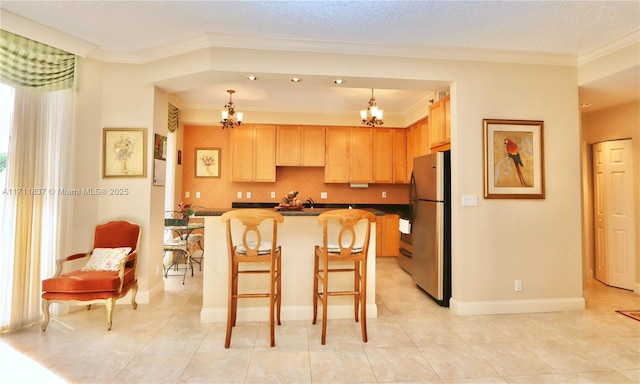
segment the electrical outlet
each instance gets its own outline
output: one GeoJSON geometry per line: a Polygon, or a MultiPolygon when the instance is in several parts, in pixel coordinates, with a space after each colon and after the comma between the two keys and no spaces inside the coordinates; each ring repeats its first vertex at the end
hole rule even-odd
{"type": "Polygon", "coordinates": [[[321,192],[321,199],[327,199],[328,195],[327,192],[321,192]]]}
{"type": "Polygon", "coordinates": [[[383,191],[382,194],[382,198],[386,198],[387,196],[387,195],[386,191],[383,191]]]}
{"type": "Polygon", "coordinates": [[[515,280],[515,291],[520,292],[518,291],[522,291],[522,280],[515,280]]]}
{"type": "Polygon", "coordinates": [[[196,193],[196,197],[198,200],[201,196],[201,194],[198,190],[196,193]]]}
{"type": "Polygon", "coordinates": [[[237,198],[240,199],[242,198],[242,192],[237,192],[237,198]]]}
{"type": "Polygon", "coordinates": [[[246,192],[246,198],[249,199],[251,198],[252,194],[251,192],[246,192]]]}
{"type": "Polygon", "coordinates": [[[185,192],[185,196],[183,197],[188,198],[190,197],[190,193],[191,192],[187,191],[185,192]]]}
{"type": "Polygon", "coordinates": [[[276,196],[276,194],[273,190],[270,195],[271,198],[275,198],[276,196]]]}

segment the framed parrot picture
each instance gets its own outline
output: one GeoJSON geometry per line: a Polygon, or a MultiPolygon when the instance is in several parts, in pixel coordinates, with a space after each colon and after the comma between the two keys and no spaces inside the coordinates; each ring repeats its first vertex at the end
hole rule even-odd
{"type": "Polygon", "coordinates": [[[484,197],[488,199],[545,199],[544,175],[543,121],[531,120],[515,120],[483,119],[483,135],[484,197]]]}

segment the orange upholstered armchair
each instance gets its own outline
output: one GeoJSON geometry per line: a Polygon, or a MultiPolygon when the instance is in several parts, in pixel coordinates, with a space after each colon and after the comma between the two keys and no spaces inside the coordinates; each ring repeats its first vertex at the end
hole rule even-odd
{"type": "Polygon", "coordinates": [[[126,221],[112,221],[97,226],[95,230],[93,246],[92,250],[86,253],[79,253],[57,260],[56,271],[53,277],[42,281],[42,308],[45,318],[41,328],[44,332],[50,320],[49,306],[53,302],[65,302],[76,305],[87,305],[88,310],[94,303],[105,303],[107,314],[107,327],[110,331],[112,324],[112,312],[116,300],[123,297],[131,290],[132,294],[131,298],[133,308],[137,309],[136,297],[138,286],[136,271],[140,233],[140,226],[126,221]],[[62,273],[64,263],[73,260],[79,259],[88,256],[88,261],[81,269],[62,273]]]}

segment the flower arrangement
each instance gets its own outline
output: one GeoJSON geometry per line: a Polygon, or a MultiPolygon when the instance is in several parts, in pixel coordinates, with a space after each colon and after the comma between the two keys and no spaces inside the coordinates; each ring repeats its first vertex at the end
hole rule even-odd
{"type": "Polygon", "coordinates": [[[120,139],[114,143],[114,150],[116,159],[120,161],[129,159],[132,155],[133,151],[133,144],[129,137],[120,136],[120,139]]]}
{"type": "Polygon", "coordinates": [[[215,159],[213,156],[209,155],[203,155],[201,158],[201,159],[206,168],[212,165],[215,165],[215,159]]]}
{"type": "Polygon", "coordinates": [[[179,210],[182,214],[182,218],[187,218],[192,215],[194,214],[194,210],[191,208],[192,204],[191,203],[187,203],[181,202],[178,206],[179,210]]]}

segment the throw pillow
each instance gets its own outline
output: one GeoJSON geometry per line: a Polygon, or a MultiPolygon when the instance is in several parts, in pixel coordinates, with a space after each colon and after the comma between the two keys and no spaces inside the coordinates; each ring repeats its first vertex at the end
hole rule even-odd
{"type": "Polygon", "coordinates": [[[93,251],[89,261],[80,269],[83,271],[119,271],[120,263],[131,252],[132,248],[130,247],[123,247],[121,248],[95,248],[93,251]]]}

